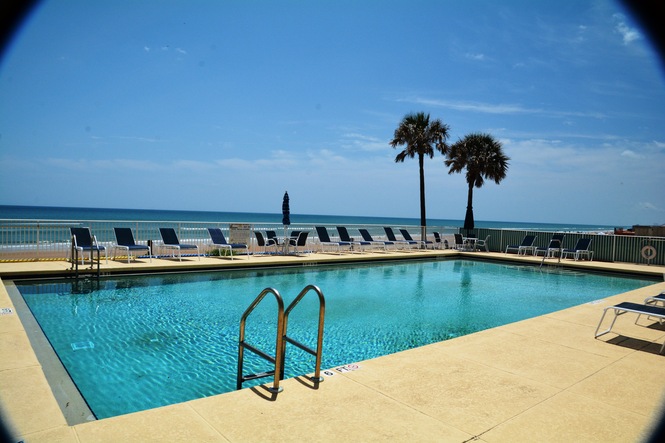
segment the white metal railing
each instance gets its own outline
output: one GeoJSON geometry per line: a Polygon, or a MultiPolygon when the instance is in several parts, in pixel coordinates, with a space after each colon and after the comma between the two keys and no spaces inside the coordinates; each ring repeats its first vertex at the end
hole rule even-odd
{"type": "MultiPolygon", "coordinates": [[[[230,228],[236,222],[141,221],[105,220],[101,221],[63,220],[14,220],[0,219],[0,262],[17,261],[64,260],[69,258],[71,227],[89,227],[99,243],[109,249],[115,244],[114,227],[131,227],[137,243],[146,244],[150,241],[156,247],[155,252],[159,254],[160,237],[159,227],[173,227],[182,243],[196,243],[204,251],[208,251],[210,243],[207,227],[220,227],[229,239],[232,235],[230,228]]],[[[615,261],[651,265],[665,265],[665,237],[610,235],[590,233],[570,232],[565,235],[563,248],[572,248],[580,237],[592,237],[591,249],[594,253],[594,260],[611,262],[615,261]]],[[[473,233],[479,238],[490,236],[488,243],[489,251],[503,252],[507,244],[519,244],[526,234],[537,235],[536,245],[546,246],[553,232],[503,229],[476,228],[473,233]]],[[[291,231],[310,231],[310,244],[316,246],[318,242],[314,224],[292,224],[285,230],[283,225],[276,223],[243,223],[248,228],[243,232],[251,252],[259,252],[253,231],[275,230],[279,236],[290,235],[291,231]]],[[[358,228],[365,228],[377,239],[385,239],[384,225],[346,225],[352,237],[359,238],[358,228]]],[[[452,234],[464,231],[459,228],[447,226],[427,226],[428,239],[433,240],[432,232],[437,231],[453,245],[452,234]]],[[[338,240],[336,224],[317,224],[326,227],[333,241],[338,240]]],[[[393,228],[407,228],[415,238],[419,238],[420,226],[393,226],[393,228]]]]}
{"type": "MultiPolygon", "coordinates": [[[[207,227],[220,227],[228,239],[232,238],[231,226],[241,224],[249,228],[243,231],[251,253],[259,251],[253,231],[273,230],[281,237],[290,235],[291,231],[310,231],[311,243],[316,244],[318,240],[315,235],[314,224],[292,224],[285,230],[283,225],[275,223],[195,222],[187,221],[138,221],[116,220],[16,220],[0,219],[0,262],[18,261],[63,260],[69,259],[71,238],[70,227],[88,227],[101,245],[106,247],[108,252],[115,243],[114,227],[128,227],[132,229],[136,242],[140,244],[153,244],[155,254],[160,255],[161,238],[159,232],[159,227],[170,227],[175,229],[181,243],[196,243],[202,251],[207,251],[211,242],[207,227]]],[[[383,225],[345,225],[353,237],[359,237],[357,228],[366,228],[377,238],[384,238],[383,225]]],[[[454,227],[428,227],[429,237],[436,230],[444,236],[451,236],[458,229],[454,227]]],[[[337,234],[335,224],[317,224],[327,227],[332,237],[337,234]]],[[[399,226],[408,229],[417,236],[420,231],[420,226],[399,226]]]]}
{"type": "MultiPolygon", "coordinates": [[[[573,248],[578,240],[583,237],[592,239],[590,250],[594,252],[593,259],[598,261],[630,263],[652,265],[665,265],[665,237],[623,235],[619,235],[583,232],[565,232],[562,248],[573,248]]],[[[491,252],[504,252],[507,245],[520,244],[525,235],[529,234],[537,237],[535,246],[545,247],[549,244],[549,240],[555,232],[549,231],[518,230],[512,229],[492,229],[482,228],[473,230],[477,238],[484,238],[490,234],[488,245],[491,252]]]]}

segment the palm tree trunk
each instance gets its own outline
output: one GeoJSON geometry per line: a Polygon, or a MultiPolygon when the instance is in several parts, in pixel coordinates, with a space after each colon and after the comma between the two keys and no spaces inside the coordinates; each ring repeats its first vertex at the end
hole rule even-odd
{"type": "Polygon", "coordinates": [[[425,186],[424,163],[424,155],[419,153],[419,167],[420,189],[420,205],[421,219],[420,223],[421,227],[421,240],[426,240],[426,215],[425,192],[425,186]]]}
{"type": "Polygon", "coordinates": [[[472,204],[473,198],[473,185],[471,184],[468,189],[468,193],[466,213],[464,223],[464,229],[467,230],[467,236],[468,234],[468,230],[471,230],[475,228],[475,223],[473,213],[473,208],[472,204]]]}

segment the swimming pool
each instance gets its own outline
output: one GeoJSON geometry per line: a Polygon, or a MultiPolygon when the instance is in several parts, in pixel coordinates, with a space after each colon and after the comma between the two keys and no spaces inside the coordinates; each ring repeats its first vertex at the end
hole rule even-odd
{"type": "MultiPolygon", "coordinates": [[[[309,283],[320,287],[327,298],[322,369],[331,368],[483,330],[653,284],[653,280],[562,271],[540,272],[538,268],[465,260],[445,260],[341,266],[334,266],[140,276],[73,282],[17,282],[17,287],[62,362],[97,418],[104,418],[235,390],[239,319],[247,307],[265,287],[274,287],[282,294],[286,305],[309,283]]],[[[247,323],[247,338],[261,349],[274,350],[276,309],[275,301],[266,301],[255,310],[247,323]]],[[[289,320],[289,335],[309,345],[316,342],[317,297],[305,298],[289,320]]],[[[287,348],[286,377],[313,372],[314,358],[294,347],[287,348]]],[[[246,353],[245,370],[259,372],[268,369],[266,362],[246,353]]]]}

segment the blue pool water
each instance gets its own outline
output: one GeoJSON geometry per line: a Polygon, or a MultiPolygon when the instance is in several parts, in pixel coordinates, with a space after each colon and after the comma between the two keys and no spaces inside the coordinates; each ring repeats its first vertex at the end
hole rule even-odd
{"type": "MultiPolygon", "coordinates": [[[[95,415],[104,418],[235,390],[240,315],[266,286],[278,289],[287,306],[308,283],[319,286],[327,299],[322,370],[444,340],[577,305],[655,283],[651,280],[560,271],[540,272],[539,268],[460,260],[361,265],[316,267],[112,278],[98,281],[17,283],[18,288],[62,362],[95,415]]],[[[246,341],[274,355],[276,331],[276,302],[267,297],[248,319],[246,341]]],[[[289,318],[288,335],[315,348],[318,298],[311,292],[289,318]]],[[[287,349],[286,378],[313,372],[315,358],[291,345],[287,349]]],[[[245,373],[269,370],[268,363],[246,352],[245,373]]]]}

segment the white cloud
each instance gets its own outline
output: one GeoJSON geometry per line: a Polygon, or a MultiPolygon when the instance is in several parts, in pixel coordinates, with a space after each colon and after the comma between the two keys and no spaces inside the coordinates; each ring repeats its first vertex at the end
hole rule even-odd
{"type": "Polygon", "coordinates": [[[502,114],[506,115],[523,114],[536,114],[559,117],[572,117],[605,118],[604,114],[597,112],[564,111],[550,110],[539,108],[527,108],[517,104],[500,104],[465,101],[454,101],[417,97],[413,98],[401,99],[399,101],[446,108],[461,111],[476,112],[490,114],[502,114]]]}
{"type": "Polygon", "coordinates": [[[162,170],[164,167],[158,163],[150,161],[129,159],[101,159],[97,160],[58,158],[51,158],[44,160],[45,166],[61,170],[68,171],[76,171],[85,172],[105,170],[110,173],[129,170],[142,172],[162,170]]]}
{"type": "Polygon", "coordinates": [[[466,53],[465,56],[468,59],[478,61],[482,61],[486,58],[484,54],[480,53],[466,53]]]}
{"type": "Polygon", "coordinates": [[[585,41],[586,39],[587,26],[583,25],[579,25],[577,28],[577,34],[573,41],[577,43],[581,43],[585,41]]]}
{"type": "Polygon", "coordinates": [[[617,13],[612,16],[615,22],[615,31],[619,33],[622,37],[624,45],[628,45],[632,42],[641,38],[641,34],[635,29],[628,26],[625,21],[625,16],[617,13]]]}
{"type": "Polygon", "coordinates": [[[153,143],[162,142],[165,141],[158,138],[145,137],[137,136],[116,136],[116,138],[123,140],[135,141],[142,142],[153,143]]]}
{"type": "Polygon", "coordinates": [[[199,172],[207,171],[215,169],[215,165],[207,161],[189,160],[187,159],[175,160],[171,165],[174,169],[181,170],[199,172]]]}
{"type": "Polygon", "coordinates": [[[181,48],[177,48],[174,50],[179,53],[185,55],[187,54],[187,51],[181,48]]]}
{"type": "Polygon", "coordinates": [[[342,139],[340,143],[343,148],[351,150],[356,150],[372,152],[375,151],[387,150],[390,146],[388,140],[383,140],[376,137],[355,133],[347,133],[342,135],[342,139]]]}
{"type": "Polygon", "coordinates": [[[635,151],[628,149],[626,150],[624,150],[621,154],[622,157],[634,158],[635,159],[640,159],[644,158],[644,156],[635,152],[635,151]]]}
{"type": "Polygon", "coordinates": [[[455,101],[451,101],[435,99],[430,99],[417,97],[415,98],[406,99],[398,101],[408,102],[430,106],[442,107],[456,110],[477,112],[495,114],[518,114],[535,112],[533,110],[527,109],[519,105],[509,104],[494,104],[475,102],[455,101]]]}
{"type": "Polygon", "coordinates": [[[342,156],[337,154],[333,151],[329,149],[322,149],[317,151],[309,153],[308,157],[310,162],[314,164],[318,167],[323,166],[332,166],[338,168],[342,165],[347,165],[348,159],[342,156]]]}

